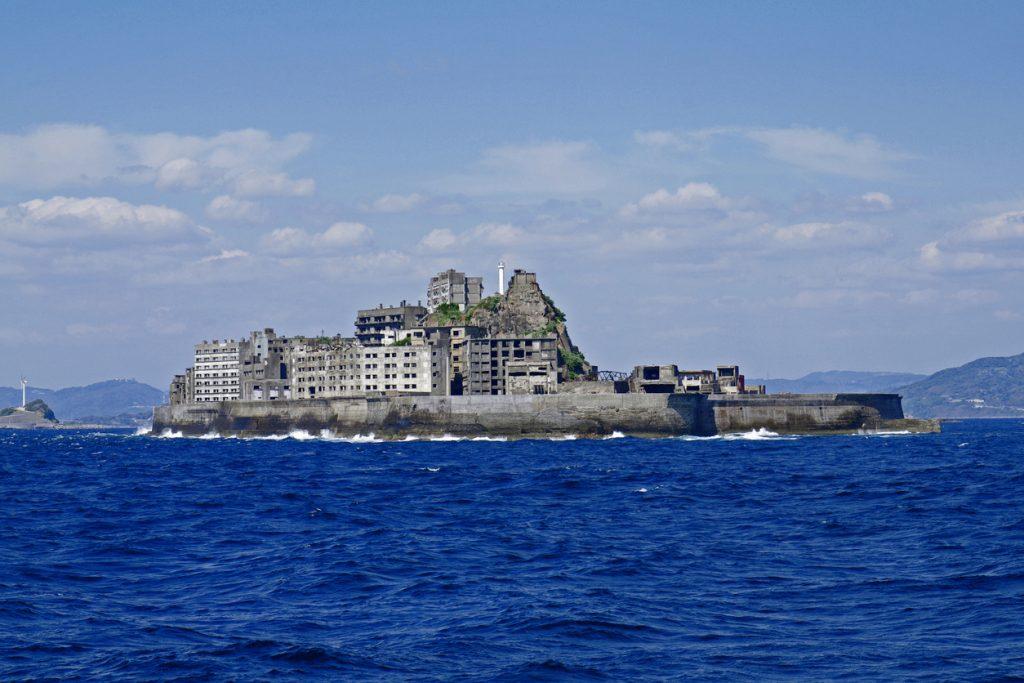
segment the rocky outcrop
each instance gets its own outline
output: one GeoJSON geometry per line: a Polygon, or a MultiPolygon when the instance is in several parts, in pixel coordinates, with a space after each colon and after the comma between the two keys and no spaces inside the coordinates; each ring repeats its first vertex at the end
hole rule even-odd
{"type": "Polygon", "coordinates": [[[507,292],[503,295],[494,295],[471,307],[463,314],[453,307],[441,307],[425,319],[425,324],[431,326],[468,325],[482,328],[492,337],[539,337],[554,336],[557,340],[557,346],[563,366],[564,379],[590,374],[591,367],[580,350],[572,342],[566,324],[566,316],[542,290],[537,281],[535,274],[517,270],[512,276],[507,292]]]}
{"type": "Polygon", "coordinates": [[[0,427],[23,428],[38,428],[56,426],[58,422],[53,412],[46,403],[39,399],[28,402],[24,409],[18,408],[6,408],[0,411],[0,427]]]}

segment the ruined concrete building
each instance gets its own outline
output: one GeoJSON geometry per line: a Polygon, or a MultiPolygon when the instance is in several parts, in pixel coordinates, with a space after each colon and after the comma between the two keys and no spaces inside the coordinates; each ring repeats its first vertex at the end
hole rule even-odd
{"type": "Polygon", "coordinates": [[[409,305],[404,299],[399,305],[386,307],[380,303],[377,308],[358,310],[356,321],[356,337],[360,343],[368,345],[376,345],[395,342],[398,331],[415,326],[428,312],[422,305],[409,305]]]}
{"type": "Polygon", "coordinates": [[[402,301],[399,305],[358,310],[354,336],[278,336],[272,327],[254,331],[239,340],[203,342],[194,346],[194,366],[172,380],[170,388],[171,404],[231,401],[263,401],[409,395],[436,396],[577,393],[694,393],[698,394],[763,393],[763,387],[747,388],[737,366],[720,366],[715,370],[680,370],[674,365],[637,366],[632,373],[599,373],[569,337],[565,315],[541,289],[534,273],[516,269],[505,287],[503,262],[499,267],[499,293],[484,297],[482,279],[449,268],[430,279],[426,307],[402,301]]]}
{"type": "Polygon", "coordinates": [[[480,303],[483,296],[483,282],[481,277],[467,277],[465,273],[450,269],[433,276],[428,284],[427,295],[427,312],[432,312],[442,305],[449,304],[457,306],[460,311],[466,311],[469,307],[480,303]]]}
{"type": "Polygon", "coordinates": [[[718,365],[716,371],[706,370],[679,370],[676,365],[642,365],[635,367],[628,379],[628,391],[638,393],[689,393],[710,395],[727,394],[764,394],[766,388],[762,385],[747,387],[738,365],[718,365]]]}

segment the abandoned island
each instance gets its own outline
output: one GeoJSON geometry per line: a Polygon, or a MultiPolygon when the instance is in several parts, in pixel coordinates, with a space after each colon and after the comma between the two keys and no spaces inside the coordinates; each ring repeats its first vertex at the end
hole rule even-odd
{"type": "Polygon", "coordinates": [[[737,365],[720,365],[714,370],[687,370],[673,364],[638,364],[630,372],[601,370],[590,362],[570,338],[565,315],[541,288],[535,273],[516,269],[506,281],[504,262],[498,265],[498,292],[485,297],[483,279],[450,269],[430,278],[425,301],[358,310],[354,336],[281,336],[268,327],[240,339],[203,341],[194,346],[194,364],[170,383],[170,404],[154,409],[153,433],[252,435],[287,434],[295,430],[349,436],[373,434],[386,439],[436,435],[527,437],[628,435],[648,437],[713,434],[764,429],[782,433],[846,433],[868,430],[935,431],[937,422],[905,419],[899,394],[766,394],[763,386],[748,386],[737,365]]]}

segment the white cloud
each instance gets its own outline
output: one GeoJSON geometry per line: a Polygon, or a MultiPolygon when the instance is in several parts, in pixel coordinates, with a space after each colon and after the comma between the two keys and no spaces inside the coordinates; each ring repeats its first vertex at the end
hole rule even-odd
{"type": "Polygon", "coordinates": [[[205,257],[199,260],[202,263],[206,263],[236,259],[250,257],[249,253],[240,249],[230,249],[228,250],[223,250],[218,254],[205,257]]]}
{"type": "Polygon", "coordinates": [[[634,139],[643,146],[671,149],[682,152],[702,150],[715,140],[723,138],[744,139],[758,143],[769,157],[811,171],[861,178],[884,178],[896,175],[899,164],[912,159],[913,155],[888,147],[871,135],[863,134],[850,134],[822,129],[805,127],[774,128],[738,127],[720,127],[680,132],[657,130],[634,133],[634,139]]]}
{"type": "Polygon", "coordinates": [[[473,195],[500,194],[538,194],[546,196],[584,194],[602,189],[609,184],[610,175],[599,157],[597,148],[589,142],[577,141],[550,141],[536,144],[500,146],[486,149],[479,160],[470,171],[445,178],[439,184],[442,188],[455,192],[473,195]]]}
{"type": "Polygon", "coordinates": [[[418,193],[413,193],[407,195],[389,194],[381,196],[372,202],[366,209],[372,211],[382,213],[401,213],[410,211],[421,206],[427,201],[427,197],[418,193]]]}
{"type": "Polygon", "coordinates": [[[919,253],[919,261],[927,270],[954,272],[972,272],[1014,270],[1024,270],[1024,211],[1010,211],[972,221],[966,226],[949,232],[940,240],[930,242],[922,246],[919,253]]]}
{"type": "Polygon", "coordinates": [[[862,178],[882,178],[894,175],[894,168],[898,163],[911,159],[911,155],[887,147],[868,134],[848,135],[822,129],[795,127],[786,129],[773,129],[769,128],[748,130],[744,133],[748,138],[762,144],[769,156],[787,163],[813,171],[862,178]]]}
{"type": "Polygon", "coordinates": [[[670,131],[660,130],[651,130],[649,131],[636,131],[634,134],[634,140],[639,144],[646,146],[658,148],[671,148],[681,151],[688,151],[694,148],[689,136],[670,131]]]}
{"type": "Polygon", "coordinates": [[[157,170],[155,184],[158,189],[195,189],[203,186],[205,172],[203,167],[196,161],[186,158],[180,158],[169,161],[157,170]]]}
{"type": "Polygon", "coordinates": [[[311,179],[292,179],[283,173],[271,173],[255,170],[245,172],[234,181],[234,191],[237,195],[248,197],[271,196],[311,196],[315,190],[315,182],[311,179]]]}
{"type": "Polygon", "coordinates": [[[721,195],[717,188],[707,183],[689,183],[673,192],[664,189],[660,189],[644,196],[637,202],[628,204],[620,211],[621,215],[628,217],[644,214],[658,214],[688,211],[715,210],[726,210],[731,203],[721,195]]]}
{"type": "Polygon", "coordinates": [[[228,195],[221,195],[212,199],[207,206],[205,211],[207,216],[217,220],[254,222],[264,219],[264,213],[259,204],[251,201],[238,199],[228,195]]]}
{"type": "Polygon", "coordinates": [[[944,246],[940,246],[939,242],[933,241],[922,246],[919,252],[919,260],[925,268],[935,271],[970,272],[1024,269],[1024,257],[999,255],[980,251],[962,250],[949,250],[944,246]]]}
{"type": "Polygon", "coordinates": [[[135,205],[109,197],[89,197],[81,198],[57,196],[49,199],[37,199],[0,209],[0,238],[26,244],[59,244],[80,240],[93,241],[106,239],[121,243],[151,242],[177,240],[194,240],[209,233],[194,225],[186,215],[168,207],[152,205],[135,205]]]}
{"type": "Polygon", "coordinates": [[[302,195],[312,192],[312,180],[258,181],[262,177],[280,175],[283,166],[305,152],[310,146],[311,136],[297,132],[277,139],[265,131],[250,129],[230,131],[207,137],[162,133],[147,134],[113,133],[100,126],[70,124],[43,125],[20,134],[0,134],[0,184],[25,189],[45,189],[74,186],[93,186],[103,183],[153,183],[163,189],[192,189],[233,183],[246,174],[255,173],[258,180],[249,180],[242,184],[269,187],[278,193],[302,195]]]}
{"type": "Polygon", "coordinates": [[[477,226],[472,232],[472,239],[485,243],[503,246],[510,246],[515,244],[524,238],[526,233],[520,228],[508,223],[485,223],[477,226]]]}
{"type": "Polygon", "coordinates": [[[449,249],[455,245],[458,241],[456,236],[450,229],[435,229],[426,234],[420,242],[420,246],[431,251],[444,251],[449,249]]]}
{"type": "Polygon", "coordinates": [[[372,231],[365,225],[361,223],[349,222],[337,222],[332,225],[322,233],[318,237],[322,244],[336,247],[357,245],[365,242],[370,238],[372,231]]]}
{"type": "Polygon", "coordinates": [[[1010,211],[976,221],[955,236],[959,241],[974,242],[994,242],[1024,238],[1024,211],[1010,211]]]}
{"type": "Polygon", "coordinates": [[[864,209],[879,211],[890,211],[894,206],[893,199],[887,194],[880,192],[869,192],[864,194],[860,197],[861,205],[864,209]]]}
{"type": "Polygon", "coordinates": [[[311,257],[349,247],[355,247],[366,243],[372,235],[372,230],[362,223],[339,222],[332,225],[320,233],[310,233],[299,228],[287,227],[274,230],[262,238],[261,245],[266,251],[279,255],[299,255],[311,257]]]}
{"type": "Polygon", "coordinates": [[[888,238],[889,234],[886,230],[867,224],[851,222],[808,222],[777,228],[771,234],[777,242],[793,247],[808,247],[845,245],[850,246],[876,244],[888,238]]]}

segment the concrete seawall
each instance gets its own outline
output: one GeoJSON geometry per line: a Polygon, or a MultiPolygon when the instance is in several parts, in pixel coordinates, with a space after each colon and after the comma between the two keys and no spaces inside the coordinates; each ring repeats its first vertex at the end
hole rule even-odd
{"type": "Polygon", "coordinates": [[[861,429],[884,429],[889,422],[905,420],[900,396],[895,394],[780,394],[776,395],[717,395],[708,398],[713,411],[717,432],[736,432],[763,428],[780,433],[839,432],[861,429]]]}
{"type": "Polygon", "coordinates": [[[904,420],[899,396],[882,394],[846,394],[709,397],[687,394],[557,394],[502,396],[408,396],[384,398],[342,398],[288,401],[239,401],[162,406],[154,410],[154,433],[168,429],[194,435],[209,433],[253,435],[283,434],[302,429],[314,434],[326,429],[339,435],[374,434],[384,437],[449,434],[467,436],[493,435],[516,438],[570,434],[607,435],[616,431],[637,436],[706,435],[764,428],[778,432],[801,433],[851,432],[861,429],[909,428],[924,431],[926,426],[904,420]]]}

